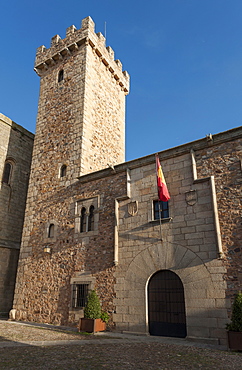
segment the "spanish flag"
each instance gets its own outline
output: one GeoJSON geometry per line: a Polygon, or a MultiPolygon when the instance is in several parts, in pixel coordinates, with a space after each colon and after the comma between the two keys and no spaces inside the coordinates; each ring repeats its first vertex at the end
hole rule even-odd
{"type": "Polygon", "coordinates": [[[171,198],[170,197],[166,184],[159,159],[158,154],[156,156],[156,165],[157,183],[158,193],[158,197],[160,201],[167,201],[171,198]]]}

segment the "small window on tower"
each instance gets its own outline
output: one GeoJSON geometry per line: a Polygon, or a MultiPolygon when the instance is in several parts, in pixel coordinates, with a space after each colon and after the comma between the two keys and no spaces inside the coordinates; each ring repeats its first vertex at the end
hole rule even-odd
{"type": "Polygon", "coordinates": [[[67,167],[64,163],[64,166],[63,164],[60,170],[60,177],[65,177],[66,175],[67,167]]]}
{"type": "Polygon", "coordinates": [[[48,234],[48,238],[54,238],[54,233],[55,225],[54,224],[50,224],[49,227],[48,234]]]}
{"type": "Polygon", "coordinates": [[[58,76],[58,83],[64,80],[64,70],[63,69],[59,71],[58,76]]]}

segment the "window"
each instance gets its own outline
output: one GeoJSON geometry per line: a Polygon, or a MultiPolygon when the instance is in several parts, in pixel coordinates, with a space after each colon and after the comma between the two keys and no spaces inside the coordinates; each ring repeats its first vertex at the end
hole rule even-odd
{"type": "Polygon", "coordinates": [[[164,202],[165,201],[153,201],[154,219],[155,220],[160,219],[169,218],[169,208],[168,201],[164,202]]]}
{"type": "Polygon", "coordinates": [[[92,204],[89,209],[88,224],[88,231],[93,231],[94,229],[94,207],[92,204]]]}
{"type": "Polygon", "coordinates": [[[65,177],[66,175],[67,167],[64,163],[64,166],[63,164],[60,170],[60,177],[65,177]]]}
{"type": "Polygon", "coordinates": [[[75,233],[77,237],[84,237],[83,232],[87,236],[98,234],[99,210],[99,196],[95,196],[89,198],[81,199],[72,204],[72,208],[75,213],[75,233]]]}
{"type": "Polygon", "coordinates": [[[63,69],[59,71],[58,76],[58,83],[59,83],[64,80],[64,70],[63,69]]]}
{"type": "Polygon", "coordinates": [[[86,232],[86,209],[84,206],[81,211],[80,222],[80,232],[83,233],[81,232],[86,232]]]}
{"type": "Polygon", "coordinates": [[[87,300],[88,294],[88,290],[89,284],[73,284],[72,287],[72,307],[75,308],[81,308],[85,307],[87,300]]]}
{"type": "Polygon", "coordinates": [[[57,240],[58,232],[59,226],[58,228],[58,223],[56,220],[52,219],[51,219],[47,221],[44,226],[44,233],[43,237],[44,239],[44,243],[48,244],[51,243],[55,242],[57,240]]]}
{"type": "Polygon", "coordinates": [[[10,179],[12,170],[12,164],[10,162],[6,162],[4,168],[2,180],[2,182],[8,184],[10,183],[10,179]]]}
{"type": "Polygon", "coordinates": [[[94,229],[94,209],[95,209],[93,205],[91,205],[89,209],[89,213],[86,212],[86,208],[84,207],[83,206],[81,210],[80,221],[80,230],[81,234],[83,232],[93,231],[94,229]]]}
{"type": "Polygon", "coordinates": [[[53,223],[49,225],[48,234],[48,238],[54,238],[54,232],[55,226],[53,223]]]}

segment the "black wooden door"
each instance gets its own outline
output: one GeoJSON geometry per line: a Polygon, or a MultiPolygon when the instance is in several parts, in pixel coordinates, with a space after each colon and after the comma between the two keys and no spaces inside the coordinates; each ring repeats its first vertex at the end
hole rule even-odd
{"type": "Polygon", "coordinates": [[[187,334],[186,329],[186,322],[185,305],[183,284],[177,274],[169,270],[162,270],[154,274],[151,278],[148,285],[148,306],[149,328],[150,335],[176,337],[186,337],[187,334]]]}

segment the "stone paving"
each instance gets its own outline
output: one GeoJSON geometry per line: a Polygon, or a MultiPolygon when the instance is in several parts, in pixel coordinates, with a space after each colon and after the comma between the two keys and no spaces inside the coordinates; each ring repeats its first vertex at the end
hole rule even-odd
{"type": "Polygon", "coordinates": [[[213,369],[242,369],[242,354],[229,352],[223,347],[217,347],[205,343],[193,342],[183,339],[132,335],[108,332],[94,335],[79,333],[74,328],[60,327],[44,324],[15,322],[0,320],[0,369],[108,369],[112,370],[119,369],[213,369]]]}

